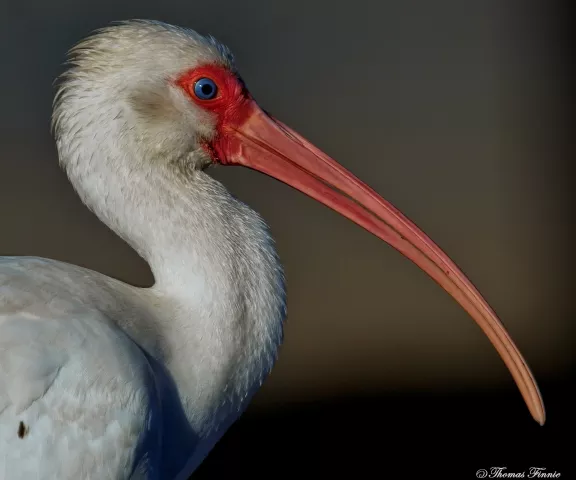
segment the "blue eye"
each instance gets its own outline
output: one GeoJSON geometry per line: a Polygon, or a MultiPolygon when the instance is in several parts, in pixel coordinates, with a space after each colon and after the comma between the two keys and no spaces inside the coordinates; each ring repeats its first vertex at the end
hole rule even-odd
{"type": "Polygon", "coordinates": [[[200,99],[204,100],[208,100],[212,99],[216,96],[217,92],[217,87],[214,81],[208,78],[201,78],[195,82],[194,87],[194,94],[200,99]]]}

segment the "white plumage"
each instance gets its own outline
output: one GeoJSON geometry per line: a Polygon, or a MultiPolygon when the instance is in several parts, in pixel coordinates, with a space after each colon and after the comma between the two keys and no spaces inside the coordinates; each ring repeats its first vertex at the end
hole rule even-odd
{"type": "Polygon", "coordinates": [[[144,478],[174,478],[193,454],[188,470],[199,463],[229,423],[236,419],[271,367],[282,336],[284,297],[282,272],[263,222],[253,211],[230,196],[223,186],[192,165],[206,161],[206,154],[197,148],[185,151],[189,169],[184,176],[174,126],[182,125],[181,135],[185,140],[207,122],[192,118],[172,119],[167,111],[156,119],[154,138],[142,139],[146,132],[129,132],[140,122],[129,104],[136,93],[124,71],[143,79],[136,87],[158,89],[145,93],[151,101],[188,102],[159,85],[169,73],[192,67],[203,57],[215,62],[228,61],[213,44],[192,33],[154,22],[131,22],[105,30],[76,47],[72,54],[77,66],[68,74],[56,104],[54,122],[61,162],[82,199],[106,223],[139,252],[150,264],[156,283],[151,289],[139,289],[81,267],[38,258],[2,258],[0,267],[0,479],[38,479],[128,478],[141,461],[155,471],[144,478]],[[21,421],[27,430],[24,438],[17,437],[21,421]],[[161,429],[170,430],[160,443],[161,429]],[[152,143],[157,151],[145,151],[152,143]],[[154,98],[164,94],[175,98],[154,98]]]}
{"type": "Polygon", "coordinates": [[[486,331],[511,370],[535,418],[543,423],[544,415],[537,387],[522,359],[494,315],[464,277],[412,224],[291,130],[258,110],[236,73],[230,52],[211,38],[158,22],[130,21],[104,29],[79,44],[71,51],[71,67],[63,78],[55,104],[53,123],[60,161],[82,201],[149,263],[156,283],[151,288],[138,288],[83,268],[38,257],[0,258],[0,479],[185,479],[191,474],[230,425],[238,418],[272,367],[281,341],[285,310],[284,276],[265,224],[255,212],[231,196],[222,185],[203,172],[213,162],[242,164],[276,176],[336,209],[390,243],[423,268],[464,306],[486,331]],[[351,192],[377,214],[373,218],[325,189],[316,179],[321,178],[345,191],[348,184],[351,192]],[[213,79],[219,93],[212,98],[202,98],[195,72],[213,79]],[[295,153],[294,162],[282,152],[288,143],[295,153]]]}

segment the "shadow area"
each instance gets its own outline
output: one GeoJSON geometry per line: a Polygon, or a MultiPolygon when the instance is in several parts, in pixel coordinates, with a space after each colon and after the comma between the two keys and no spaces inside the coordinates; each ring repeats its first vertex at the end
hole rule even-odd
{"type": "Polygon", "coordinates": [[[524,473],[523,478],[576,478],[576,464],[569,457],[574,419],[572,409],[574,398],[566,381],[540,385],[547,412],[547,422],[541,427],[531,418],[517,390],[383,393],[376,395],[328,400],[263,409],[252,408],[231,428],[191,478],[208,479],[242,475],[252,478],[299,478],[309,474],[316,478],[415,478],[474,479],[481,468],[488,471],[486,478],[507,478],[490,473],[492,467],[503,467],[502,473],[524,473]],[[560,473],[560,476],[530,477],[530,467],[542,468],[548,474],[560,473]]]}

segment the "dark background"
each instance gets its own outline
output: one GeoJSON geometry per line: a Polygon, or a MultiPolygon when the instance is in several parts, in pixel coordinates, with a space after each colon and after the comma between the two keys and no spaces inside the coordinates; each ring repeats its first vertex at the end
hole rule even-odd
{"type": "Polygon", "coordinates": [[[0,253],[8,255],[39,255],[79,264],[142,286],[153,282],[148,266],[80,203],[59,168],[49,127],[54,78],[61,71],[66,49],[93,30],[115,20],[151,17],[214,35],[234,50],[243,77],[260,104],[362,178],[416,222],[463,268],[501,317],[538,379],[549,416],[544,428],[533,422],[504,364],[482,332],[449,296],[396,251],[326,208],[281,183],[249,170],[218,168],[213,172],[238,196],[264,215],[272,229],[287,273],[289,310],[286,338],[277,366],[243,418],[236,423],[197,472],[196,479],[245,474],[253,478],[277,478],[279,474],[387,478],[474,478],[477,469],[501,466],[518,473],[536,465],[574,479],[574,464],[567,456],[573,448],[573,399],[568,378],[574,365],[570,265],[568,150],[564,112],[568,81],[561,13],[553,2],[428,0],[396,2],[355,1],[175,0],[27,1],[2,1],[0,13],[1,74],[0,145],[0,253]]]}

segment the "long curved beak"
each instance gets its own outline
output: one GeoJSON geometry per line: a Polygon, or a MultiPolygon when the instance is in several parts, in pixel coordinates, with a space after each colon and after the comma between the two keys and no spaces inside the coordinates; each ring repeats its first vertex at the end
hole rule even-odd
{"type": "Polygon", "coordinates": [[[421,268],[445,290],[471,315],[488,337],[509,369],[534,419],[543,426],[545,419],[545,412],[543,402],[535,380],[524,359],[495,313],[473,285],[450,258],[423,232],[397,209],[359,179],[288,127],[264,113],[255,102],[251,101],[244,121],[227,131],[223,155],[226,164],[242,165],[267,174],[297,189],[338,212],[386,242],[421,268]]]}

